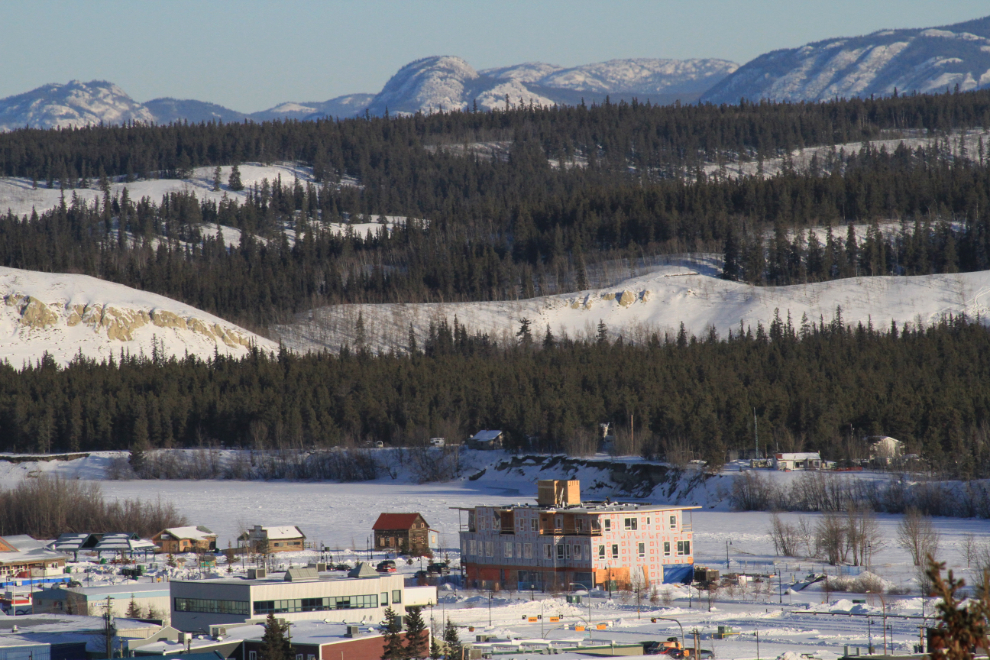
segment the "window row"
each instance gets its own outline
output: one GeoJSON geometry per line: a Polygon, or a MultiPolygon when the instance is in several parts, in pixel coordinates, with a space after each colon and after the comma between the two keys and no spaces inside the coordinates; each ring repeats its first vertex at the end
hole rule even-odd
{"type": "MultiPolygon", "coordinates": [[[[639,523],[640,519],[637,517],[628,517],[623,519],[623,529],[626,531],[637,531],[639,528],[639,523]]],[[[671,530],[677,530],[677,515],[670,515],[668,521],[668,528],[671,530]]],[[[611,531],[612,527],[612,523],[611,519],[605,518],[603,521],[605,531],[611,531]]],[[[645,524],[644,529],[650,529],[652,518],[647,516],[644,521],[645,524]]],[[[665,529],[661,519],[657,518],[657,529],[665,529]]]]}
{"type": "MultiPolygon", "coordinates": [[[[254,601],[254,615],[274,613],[278,614],[283,613],[329,611],[334,610],[375,608],[379,607],[379,602],[383,606],[388,604],[388,592],[383,592],[379,595],[360,595],[262,601],[254,601]]],[[[392,590],[392,603],[401,603],[401,590],[392,590]]]]}
{"type": "Polygon", "coordinates": [[[209,599],[183,598],[177,597],[174,600],[174,610],[180,612],[196,612],[226,614],[249,615],[249,602],[244,601],[209,599]]]}
{"type": "MultiPolygon", "coordinates": [[[[610,548],[605,545],[599,545],[597,549],[598,559],[607,559],[607,550],[610,550],[609,557],[615,559],[619,558],[619,544],[612,544],[610,548]]],[[[676,555],[679,556],[691,555],[690,541],[676,541],[676,555]]],[[[637,544],[636,552],[640,558],[646,557],[646,544],[642,542],[637,544]]],[[[665,541],[663,544],[663,553],[666,557],[671,555],[671,542],[665,541]]]]}

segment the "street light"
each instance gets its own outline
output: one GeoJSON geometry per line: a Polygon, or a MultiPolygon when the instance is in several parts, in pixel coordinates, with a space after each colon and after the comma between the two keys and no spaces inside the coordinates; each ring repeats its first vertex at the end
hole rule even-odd
{"type": "Polygon", "coordinates": [[[593,627],[591,619],[592,618],[591,609],[591,589],[586,585],[582,583],[570,582],[567,586],[577,585],[585,588],[588,594],[588,621],[589,641],[593,639],[593,627]]]}
{"type": "Polygon", "coordinates": [[[652,617],[652,619],[659,620],[673,621],[678,625],[681,631],[681,638],[682,650],[684,647],[684,633],[682,624],[677,619],[669,617],[652,617]]]}
{"type": "Polygon", "coordinates": [[[733,544],[732,543],[731,540],[727,540],[726,543],[726,571],[728,574],[730,566],[729,553],[729,546],[733,544]]]}

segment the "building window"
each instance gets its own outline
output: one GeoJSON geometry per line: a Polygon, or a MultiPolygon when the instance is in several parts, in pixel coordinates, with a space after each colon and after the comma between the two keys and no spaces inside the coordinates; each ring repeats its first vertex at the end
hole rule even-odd
{"type": "Polygon", "coordinates": [[[528,559],[532,559],[532,543],[525,543],[523,546],[523,554],[524,558],[528,559]]]}
{"type": "Polygon", "coordinates": [[[210,599],[182,598],[174,598],[174,607],[176,611],[185,612],[198,612],[209,613],[250,615],[249,603],[245,601],[210,599]]]}
{"type": "Polygon", "coordinates": [[[669,520],[670,525],[670,529],[676,529],[676,515],[670,515],[669,520]]]}
{"type": "Polygon", "coordinates": [[[600,559],[604,559],[605,557],[605,546],[603,545],[599,545],[598,548],[598,558],[600,559]]]}
{"type": "Polygon", "coordinates": [[[670,556],[671,552],[670,542],[666,540],[663,544],[663,549],[665,557],[666,556],[670,556]]]}
{"type": "Polygon", "coordinates": [[[625,529],[628,531],[633,531],[637,530],[637,522],[638,522],[636,518],[625,518],[624,522],[625,524],[625,529]]]}
{"type": "Polygon", "coordinates": [[[518,542],[514,545],[516,545],[515,550],[515,556],[519,558],[523,557],[522,550],[522,544],[518,542]]]}
{"type": "Polygon", "coordinates": [[[494,553],[493,551],[494,549],[492,541],[486,541],[485,543],[486,557],[493,557],[494,553]]]}
{"type": "Polygon", "coordinates": [[[638,546],[638,553],[640,558],[646,557],[645,556],[645,543],[639,543],[638,546]]]}
{"type": "Polygon", "coordinates": [[[402,590],[392,590],[392,604],[402,604],[402,590]]]}
{"type": "Polygon", "coordinates": [[[257,652],[255,651],[249,651],[249,660],[257,660],[257,652]]]}
{"type": "Polygon", "coordinates": [[[552,554],[551,547],[548,543],[543,545],[544,551],[544,559],[548,560],[552,558],[552,554]]]}
{"type": "Polygon", "coordinates": [[[579,545],[575,545],[573,549],[572,555],[574,559],[576,559],[580,560],[582,557],[582,553],[581,546],[579,545]]]}
{"type": "Polygon", "coordinates": [[[612,557],[614,558],[618,558],[619,556],[619,548],[618,544],[613,544],[612,547],[612,557]]]}
{"type": "Polygon", "coordinates": [[[565,557],[565,544],[561,544],[556,546],[556,554],[558,560],[563,560],[565,557]]]}
{"type": "Polygon", "coordinates": [[[650,517],[646,517],[646,524],[648,528],[651,522],[651,518],[650,517]]]}
{"type": "Polygon", "coordinates": [[[353,595],[351,596],[327,597],[262,601],[254,601],[254,614],[258,614],[330,611],[334,610],[375,608],[379,606],[378,595],[353,595]]]}
{"type": "Polygon", "coordinates": [[[387,606],[388,604],[388,592],[381,592],[380,597],[380,602],[381,606],[387,606]]]}
{"type": "Polygon", "coordinates": [[[513,542],[504,542],[503,555],[506,558],[513,558],[513,542]]]}
{"type": "Polygon", "coordinates": [[[677,541],[677,553],[679,556],[686,555],[691,555],[690,541],[677,541]]]}
{"type": "Polygon", "coordinates": [[[611,531],[611,520],[607,518],[605,519],[604,520],[604,530],[607,531],[611,531]]]}
{"type": "Polygon", "coordinates": [[[531,531],[535,531],[534,532],[538,530],[538,519],[534,518],[530,520],[531,526],[531,531]]]}

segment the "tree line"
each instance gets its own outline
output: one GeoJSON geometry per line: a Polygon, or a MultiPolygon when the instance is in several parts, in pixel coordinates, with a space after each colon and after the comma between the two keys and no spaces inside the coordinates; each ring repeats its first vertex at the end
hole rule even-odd
{"type": "Polygon", "coordinates": [[[25,369],[0,368],[0,425],[10,451],[67,451],[219,445],[279,449],[350,446],[377,439],[395,445],[427,444],[429,437],[464,438],[480,428],[502,428],[512,448],[581,454],[584,436],[594,436],[600,422],[611,421],[619,434],[636,436],[628,451],[658,458],[679,451],[720,466],[728,449],[752,447],[754,408],[763,447],[773,451],[820,450],[827,459],[865,458],[864,436],[888,434],[903,440],[940,470],[963,476],[986,475],[990,466],[988,438],[990,399],[983,384],[990,375],[990,334],[982,324],[956,317],[928,327],[845,327],[840,311],[832,321],[776,319],[767,327],[741,328],[722,341],[714,331],[698,339],[683,331],[671,336],[652,336],[644,345],[606,341],[607,331],[589,342],[538,332],[544,339],[500,346],[485,336],[440,327],[409,353],[376,355],[346,349],[339,355],[252,354],[241,360],[219,356],[211,360],[123,357],[105,364],[79,358],[64,368],[47,359],[25,369]]]}

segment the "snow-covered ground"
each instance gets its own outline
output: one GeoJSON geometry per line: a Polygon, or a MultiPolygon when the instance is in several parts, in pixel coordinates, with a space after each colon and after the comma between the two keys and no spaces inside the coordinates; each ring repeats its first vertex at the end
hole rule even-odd
{"type": "Polygon", "coordinates": [[[82,275],[45,273],[0,267],[0,295],[4,303],[0,308],[0,358],[16,367],[39,360],[46,353],[59,363],[66,364],[81,352],[86,357],[100,359],[126,354],[151,356],[155,346],[167,356],[182,357],[187,353],[205,358],[212,357],[215,351],[225,355],[242,356],[254,345],[269,351],[277,350],[277,344],[206,312],[165,297],[82,275]]]}
{"type": "Polygon", "coordinates": [[[612,337],[622,335],[628,340],[642,340],[652,333],[676,335],[682,322],[688,332],[702,337],[713,325],[722,338],[739,331],[740,323],[755,330],[758,323],[768,326],[775,314],[799,327],[804,314],[812,324],[833,319],[839,306],[846,324],[869,323],[886,329],[893,320],[900,325],[928,325],[950,315],[987,316],[990,288],[990,272],[906,277],[864,277],[780,287],[761,287],[719,279],[718,259],[713,256],[657,269],[607,288],[516,301],[420,304],[342,305],[317,309],[300,316],[297,323],[276,328],[287,345],[299,351],[333,349],[355,340],[355,324],[360,313],[371,348],[404,350],[410,323],[420,338],[426,336],[430,323],[445,318],[452,324],[455,318],[471,332],[486,332],[499,341],[513,341],[522,319],[528,319],[538,340],[549,326],[555,335],[581,338],[594,337],[599,321],[605,322],[612,337]]]}
{"type": "MultiPolygon", "coordinates": [[[[786,652],[811,653],[824,660],[840,657],[846,644],[866,648],[870,634],[878,651],[883,645],[883,606],[887,605],[888,650],[908,654],[918,639],[918,627],[935,609],[918,597],[917,570],[895,540],[899,516],[878,515],[883,547],[875,547],[869,568],[886,586],[906,593],[881,597],[875,594],[823,592],[821,582],[798,590],[808,573],[861,574],[863,567],[832,567],[813,559],[775,557],[769,534],[770,515],[758,512],[737,513],[714,499],[702,501],[707,508],[692,512],[696,563],[725,571],[727,553],[731,571],[764,576],[749,585],[723,589],[709,606],[707,598],[695,589],[672,585],[659,588],[655,602],[619,593],[591,592],[591,623],[608,625],[590,635],[594,640],[624,644],[681,636],[677,622],[652,617],[676,618],[687,633],[696,628],[701,632],[702,647],[713,649],[720,660],[757,658],[756,634],[759,630],[759,657],[775,657],[786,652]],[[725,624],[741,633],[727,640],[712,639],[712,633],[725,624]]],[[[439,533],[444,553],[457,565],[459,516],[449,507],[532,502],[536,492],[535,474],[522,468],[437,484],[414,484],[407,472],[364,484],[213,481],[102,481],[111,452],[72,461],[9,464],[0,460],[0,484],[9,486],[29,473],[43,471],[69,477],[101,480],[102,489],[112,497],[162,498],[174,502],[191,524],[204,525],[218,534],[218,545],[225,549],[243,527],[256,524],[296,524],[307,534],[307,540],[330,548],[334,562],[367,560],[371,525],[382,511],[419,511],[439,533]]],[[[588,633],[573,629],[589,618],[587,599],[579,605],[567,604],[563,598],[528,592],[494,593],[489,610],[489,593],[444,586],[439,603],[425,614],[437,623],[448,618],[460,625],[461,640],[473,640],[475,634],[491,634],[500,639],[552,639],[562,646],[588,644],[588,633]],[[543,623],[529,623],[523,616],[546,616],[543,623]],[[549,624],[549,615],[563,615],[561,623],[549,624]]],[[[964,577],[973,578],[965,560],[964,541],[969,534],[984,542],[990,537],[990,520],[935,519],[941,538],[939,558],[964,577]]],[[[80,565],[72,570],[92,584],[122,581],[103,568],[80,565]]],[[[316,550],[278,555],[276,562],[281,568],[318,559],[316,550]]],[[[578,470],[574,476],[583,480],[585,499],[601,496],[591,491],[589,469],[578,470]]],[[[174,577],[195,577],[200,571],[182,566],[164,570],[174,577]]],[[[399,571],[408,577],[421,568],[419,560],[409,564],[399,562],[399,571]]],[[[478,467],[486,467],[480,452],[468,457],[478,467]]],[[[236,576],[246,569],[240,561],[230,567],[236,576]]],[[[797,514],[783,514],[784,522],[797,522],[797,514]]],[[[220,557],[217,572],[226,574],[225,560],[220,557]]],[[[774,473],[774,478],[789,479],[795,475],[774,473]]],[[[373,562],[385,557],[380,553],[372,553],[373,562]]],[[[646,499],[664,503],[662,495],[646,499]]],[[[812,525],[820,517],[810,513],[812,525]]]]}

